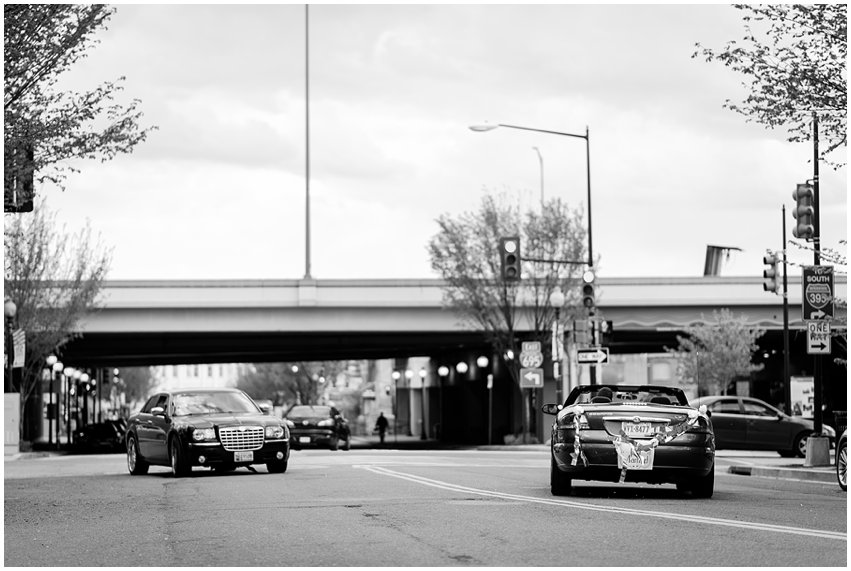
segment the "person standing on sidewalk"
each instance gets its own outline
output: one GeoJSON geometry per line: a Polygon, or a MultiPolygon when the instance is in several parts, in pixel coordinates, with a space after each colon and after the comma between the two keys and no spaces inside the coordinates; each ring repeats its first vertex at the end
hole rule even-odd
{"type": "Polygon", "coordinates": [[[375,429],[379,434],[381,444],[383,444],[385,440],[385,436],[388,425],[388,422],[382,411],[379,416],[376,422],[375,429]]]}

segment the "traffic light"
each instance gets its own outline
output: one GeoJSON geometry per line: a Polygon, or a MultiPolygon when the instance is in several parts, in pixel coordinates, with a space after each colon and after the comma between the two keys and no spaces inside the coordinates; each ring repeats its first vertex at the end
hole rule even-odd
{"type": "Polygon", "coordinates": [[[587,270],[583,275],[582,298],[583,306],[593,313],[595,306],[595,287],[594,285],[595,275],[592,270],[587,270]]]}
{"type": "Polygon", "coordinates": [[[796,207],[792,212],[793,218],[797,219],[792,231],[793,236],[800,239],[812,240],[814,236],[814,193],[812,185],[805,183],[797,185],[797,189],[793,193],[793,197],[796,202],[796,207]]]}
{"type": "Polygon", "coordinates": [[[614,331],[613,325],[613,321],[609,320],[604,320],[600,322],[600,345],[605,346],[609,346],[612,341],[614,331]]]}
{"type": "Polygon", "coordinates": [[[501,265],[501,275],[503,280],[510,282],[520,281],[521,277],[521,265],[520,242],[519,237],[504,237],[500,238],[499,245],[501,265]]]}
{"type": "Polygon", "coordinates": [[[779,278],[778,267],[779,259],[776,254],[769,254],[764,256],[763,260],[766,267],[763,272],[764,281],[763,282],[763,287],[764,291],[769,291],[775,293],[779,293],[779,278]]]}

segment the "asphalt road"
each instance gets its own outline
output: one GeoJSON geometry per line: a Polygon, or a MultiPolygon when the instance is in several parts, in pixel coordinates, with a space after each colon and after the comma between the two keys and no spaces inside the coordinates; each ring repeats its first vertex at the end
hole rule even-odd
{"type": "Polygon", "coordinates": [[[577,482],[577,495],[555,499],[548,490],[549,458],[539,450],[339,451],[306,450],[293,452],[287,474],[267,474],[261,465],[255,474],[243,468],[225,476],[197,469],[191,478],[173,479],[165,468],[153,468],[148,476],[129,477],[122,455],[63,456],[4,463],[4,562],[6,566],[686,566],[847,566],[847,495],[834,484],[728,474],[720,458],[716,470],[716,493],[711,500],[699,500],[678,494],[674,487],[577,482]]]}

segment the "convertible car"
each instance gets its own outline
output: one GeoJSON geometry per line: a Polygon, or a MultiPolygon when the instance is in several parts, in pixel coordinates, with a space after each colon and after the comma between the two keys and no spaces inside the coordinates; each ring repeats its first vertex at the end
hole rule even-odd
{"type": "Polygon", "coordinates": [[[288,429],[284,421],[264,413],[246,393],[237,389],[194,389],[161,392],[153,395],[136,415],[129,419],[125,439],[128,469],[131,475],[146,474],[150,465],[170,466],[175,477],[189,476],[194,466],[208,467],[220,471],[230,471],[238,467],[262,463],[270,473],[283,473],[287,469],[290,450],[288,429]]]}
{"type": "Polygon", "coordinates": [[[550,483],[552,495],[571,495],[574,480],[587,480],[621,482],[674,483],[680,491],[691,493],[693,497],[710,498],[714,490],[715,443],[711,424],[704,408],[696,409],[690,406],[684,393],[678,388],[648,385],[592,385],[575,387],[563,404],[544,404],[543,412],[557,416],[552,426],[550,483]]]}

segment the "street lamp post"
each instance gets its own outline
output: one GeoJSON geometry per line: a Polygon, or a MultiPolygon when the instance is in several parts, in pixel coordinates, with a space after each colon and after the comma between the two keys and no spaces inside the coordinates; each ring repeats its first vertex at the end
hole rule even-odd
{"type": "Polygon", "coordinates": [[[398,442],[397,441],[397,437],[398,403],[398,381],[401,376],[401,372],[394,370],[391,375],[394,383],[394,390],[393,409],[394,423],[393,427],[394,431],[394,443],[398,442]]]}
{"type": "MultiPolygon", "coordinates": [[[[407,381],[407,385],[410,393],[413,393],[410,391],[411,385],[411,380],[413,376],[413,371],[406,369],[405,373],[405,377],[407,381]]],[[[408,428],[408,436],[412,436],[410,423],[409,419],[408,428]]],[[[410,397],[409,400],[409,411],[411,411],[410,402],[410,397]]]]}
{"type": "Polygon", "coordinates": [[[475,125],[468,127],[472,130],[478,132],[486,132],[501,127],[570,137],[584,139],[586,144],[586,157],[587,191],[588,223],[588,267],[592,270],[594,266],[593,257],[592,232],[591,186],[590,157],[590,134],[588,126],[584,135],[578,134],[547,130],[525,127],[505,124],[485,125],[475,125]]]}
{"type": "Polygon", "coordinates": [[[6,347],[6,358],[7,362],[4,389],[7,394],[13,392],[13,385],[12,381],[14,358],[14,343],[12,337],[12,327],[17,310],[17,306],[12,300],[7,298],[4,303],[4,308],[6,347]]]}
{"type": "MultiPolygon", "coordinates": [[[[49,427],[49,436],[48,443],[52,448],[53,442],[53,429],[54,421],[57,417],[56,411],[54,408],[54,380],[62,374],[64,367],[63,363],[57,360],[57,359],[54,355],[50,355],[47,359],[47,363],[51,365],[51,370],[49,384],[48,421],[49,427]]],[[[57,444],[58,442],[58,421],[57,423],[57,444]]]]}
{"type": "Polygon", "coordinates": [[[426,440],[427,438],[425,424],[425,414],[426,410],[425,405],[426,394],[425,385],[425,380],[427,373],[424,368],[421,368],[419,372],[420,381],[421,385],[421,417],[420,421],[421,425],[421,440],[426,440]]]}
{"type": "Polygon", "coordinates": [[[556,385],[556,403],[562,403],[562,387],[563,383],[560,371],[562,344],[563,340],[559,336],[560,326],[560,312],[566,301],[565,297],[559,286],[556,286],[550,295],[549,299],[550,305],[554,308],[555,314],[552,335],[552,344],[553,374],[556,385]]]}

